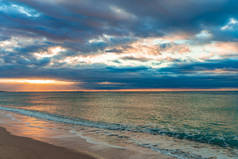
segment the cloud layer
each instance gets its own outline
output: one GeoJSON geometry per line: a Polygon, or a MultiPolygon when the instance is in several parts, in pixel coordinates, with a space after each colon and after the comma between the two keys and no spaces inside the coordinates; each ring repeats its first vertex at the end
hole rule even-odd
{"type": "Polygon", "coordinates": [[[81,82],[80,86],[74,86],[82,89],[123,89],[156,88],[238,88],[238,2],[234,0],[161,0],[131,0],[127,1],[123,0],[103,0],[99,1],[93,0],[0,0],[0,78],[47,78],[67,80],[81,82]]]}

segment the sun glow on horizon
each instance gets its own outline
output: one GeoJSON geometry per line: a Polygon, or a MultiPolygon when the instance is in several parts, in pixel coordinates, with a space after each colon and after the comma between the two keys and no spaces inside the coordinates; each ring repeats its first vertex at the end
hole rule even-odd
{"type": "Polygon", "coordinates": [[[66,81],[57,80],[49,79],[13,79],[3,78],[5,79],[0,79],[0,83],[6,83],[10,84],[13,83],[18,84],[16,83],[25,84],[49,84],[64,85],[70,85],[75,83],[76,82],[66,81]]]}
{"type": "Polygon", "coordinates": [[[24,78],[0,78],[0,90],[5,91],[32,91],[36,92],[41,91],[61,91],[76,90],[80,89],[78,85],[80,85],[81,82],[70,81],[54,79],[42,79],[28,78],[30,79],[24,78]]]}

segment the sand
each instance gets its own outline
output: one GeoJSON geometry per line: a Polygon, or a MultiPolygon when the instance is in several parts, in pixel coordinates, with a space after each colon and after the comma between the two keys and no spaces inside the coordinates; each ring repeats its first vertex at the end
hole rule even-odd
{"type": "Polygon", "coordinates": [[[82,152],[82,153],[72,151],[65,148],[56,146],[38,141],[34,140],[30,138],[16,136],[12,135],[3,128],[0,128],[0,159],[95,159],[95,157],[93,157],[87,154],[82,152]]]}

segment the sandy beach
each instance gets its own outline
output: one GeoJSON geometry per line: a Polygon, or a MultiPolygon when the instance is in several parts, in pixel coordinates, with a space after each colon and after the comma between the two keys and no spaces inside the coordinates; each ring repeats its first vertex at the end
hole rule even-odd
{"type": "Polygon", "coordinates": [[[45,143],[31,139],[29,138],[16,136],[12,135],[3,128],[0,128],[0,159],[95,159],[95,158],[85,153],[81,153],[72,151],[62,147],[59,147],[45,143]]]}

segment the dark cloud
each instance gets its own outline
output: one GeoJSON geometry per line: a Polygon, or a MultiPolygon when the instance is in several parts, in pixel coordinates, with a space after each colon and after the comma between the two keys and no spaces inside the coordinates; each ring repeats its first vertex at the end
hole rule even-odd
{"type": "MultiPolygon", "coordinates": [[[[148,88],[237,88],[238,84],[237,82],[238,78],[237,74],[235,75],[221,75],[211,76],[210,74],[198,75],[194,73],[199,70],[222,68],[231,69],[238,69],[237,61],[226,61],[228,66],[221,66],[221,61],[217,61],[219,62],[215,62],[204,64],[195,64],[186,66],[179,68],[161,69],[156,72],[150,69],[141,67],[141,68],[102,68],[82,69],[78,68],[78,69],[63,68],[58,69],[35,67],[33,68],[18,64],[19,65],[11,65],[0,67],[1,74],[0,75],[1,78],[22,78],[33,77],[65,79],[75,81],[85,82],[79,87],[87,89],[125,89],[148,88]],[[101,82],[111,82],[112,84],[104,85],[97,84],[101,82]],[[169,72],[174,74],[170,76],[169,72]],[[113,84],[114,83],[122,83],[120,84],[113,84]],[[230,65],[227,63],[233,63],[230,65]],[[164,74],[161,72],[167,72],[164,74]]],[[[43,65],[47,60],[37,65],[43,65]]]]}
{"type": "Polygon", "coordinates": [[[163,72],[177,74],[193,74],[197,72],[198,71],[214,70],[218,69],[231,70],[238,70],[238,60],[234,60],[230,59],[231,60],[227,59],[229,60],[209,60],[205,62],[201,63],[198,62],[196,63],[187,64],[181,65],[182,64],[178,65],[175,64],[171,67],[163,68],[158,70],[158,72],[163,72]]]}
{"type": "Polygon", "coordinates": [[[108,1],[110,0],[103,0],[99,3],[94,0],[83,1],[71,0],[48,1],[14,0],[19,4],[28,6],[42,14],[37,19],[33,18],[25,18],[18,15],[14,17],[8,15],[8,20],[4,20],[12,27],[23,27],[22,30],[33,32],[41,36],[45,36],[52,39],[59,40],[82,40],[82,41],[99,36],[103,34],[116,35],[116,36],[127,35],[130,33],[137,36],[151,36],[167,34],[169,32],[183,31],[198,32],[202,29],[214,26],[221,26],[226,24],[228,18],[237,18],[238,3],[234,0],[216,0],[207,1],[203,0],[199,1],[191,0],[177,0],[173,1],[163,0],[153,0],[149,2],[146,0],[139,1],[135,0],[126,1],[122,0],[108,1]],[[19,23],[23,23],[25,25],[20,25],[19,23]]]}

